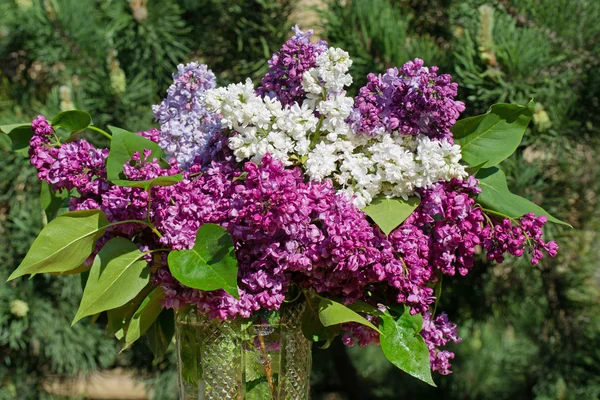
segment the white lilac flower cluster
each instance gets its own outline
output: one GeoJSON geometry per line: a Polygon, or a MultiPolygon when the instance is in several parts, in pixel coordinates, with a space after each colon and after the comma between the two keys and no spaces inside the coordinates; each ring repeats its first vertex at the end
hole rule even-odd
{"type": "Polygon", "coordinates": [[[247,79],[245,83],[231,84],[227,87],[207,90],[203,98],[207,110],[221,115],[221,124],[234,132],[229,141],[229,146],[238,161],[249,159],[259,163],[263,156],[268,153],[282,161],[287,165],[291,165],[290,156],[294,154],[304,156],[308,154],[310,145],[310,136],[317,129],[318,120],[308,106],[295,104],[283,107],[279,100],[256,95],[251,80],[247,79]]]}
{"type": "Polygon", "coordinates": [[[345,138],[334,141],[325,140],[317,144],[305,163],[307,175],[314,179],[332,178],[345,192],[354,197],[354,204],[361,209],[371,202],[375,196],[382,194],[387,196],[407,198],[419,188],[425,188],[439,181],[448,181],[455,177],[464,177],[468,174],[459,162],[461,157],[460,147],[445,140],[433,140],[426,136],[382,135],[373,138],[349,133],[345,138]]]}
{"type": "Polygon", "coordinates": [[[249,78],[245,83],[232,84],[224,88],[210,89],[203,93],[202,104],[207,110],[220,116],[221,125],[230,129],[229,146],[238,161],[251,160],[258,163],[267,152],[289,165],[300,163],[304,166],[307,176],[313,180],[331,179],[353,198],[356,206],[362,208],[371,202],[376,195],[384,195],[407,198],[419,188],[424,188],[441,180],[446,181],[467,176],[464,167],[460,165],[460,147],[447,140],[433,140],[424,135],[403,135],[399,131],[373,137],[354,133],[348,120],[354,106],[354,99],[347,96],[344,88],[353,82],[348,72],[352,62],[347,52],[337,48],[328,48],[316,57],[315,66],[304,72],[302,78],[302,89],[306,94],[301,104],[297,102],[284,106],[274,97],[257,95],[249,78]]]}

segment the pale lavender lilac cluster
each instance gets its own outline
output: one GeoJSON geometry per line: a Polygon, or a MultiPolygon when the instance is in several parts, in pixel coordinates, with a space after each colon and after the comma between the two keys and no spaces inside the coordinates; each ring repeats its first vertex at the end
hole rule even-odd
{"type": "MultiPolygon", "coordinates": [[[[194,63],[179,68],[165,100],[153,110],[162,128],[137,133],[159,144],[171,158],[165,170],[148,152],[136,153],[123,169],[128,180],[144,180],[181,173],[184,179],[175,185],[146,189],[116,186],[106,180],[106,150],[96,149],[83,139],[60,145],[51,125],[41,116],[33,120],[30,156],[40,178],[50,184],[53,190],[77,190],[71,202],[71,210],[101,209],[110,221],[137,220],[149,221],[162,234],[158,236],[142,223],[126,223],[109,228],[96,250],[112,236],[130,237],[143,249],[168,248],[178,250],[193,247],[198,228],[207,222],[223,225],[233,237],[239,266],[239,301],[222,290],[206,292],[182,286],[169,272],[166,256],[155,258],[154,284],[162,286],[166,294],[165,307],[176,308],[190,304],[214,318],[249,317],[261,310],[275,310],[281,306],[291,282],[348,304],[361,300],[377,305],[393,299],[425,317],[421,335],[429,346],[432,368],[447,375],[453,353],[440,349],[451,341],[458,342],[456,328],[445,315],[431,316],[431,307],[435,300],[433,288],[440,275],[465,275],[473,265],[477,248],[482,246],[491,258],[501,263],[506,252],[520,257],[528,248],[537,264],[544,250],[554,257],[558,245],[541,239],[545,218],[528,214],[517,220],[488,218],[474,200],[479,191],[475,177],[436,183],[416,191],[422,202],[403,224],[386,236],[331,180],[308,180],[301,167],[289,167],[267,153],[260,162],[237,162],[229,155],[226,136],[220,126],[219,116],[208,113],[202,104],[202,93],[216,85],[214,74],[204,66],[194,63]]],[[[418,59],[381,76],[369,75],[369,84],[361,89],[348,123],[355,132],[373,136],[381,133],[424,134],[433,139],[452,139],[449,129],[465,106],[454,98],[457,88],[448,75],[437,76],[435,67],[428,69],[418,59]]],[[[257,93],[290,105],[303,99],[302,75],[315,65],[316,57],[328,48],[326,42],[311,43],[308,33],[297,32],[270,61],[270,71],[263,79],[257,93]]],[[[346,324],[341,328],[345,345],[378,343],[378,333],[358,324],[346,324]]]]}
{"type": "Polygon", "coordinates": [[[465,108],[464,103],[454,99],[457,94],[457,84],[451,81],[451,76],[447,74],[437,75],[438,67],[426,67],[420,58],[406,63],[402,68],[392,68],[382,75],[368,74],[368,84],[361,88],[355,99],[355,108],[349,119],[355,131],[371,136],[397,131],[402,134],[412,135],[423,134],[435,139],[448,138],[452,136],[449,128],[454,125],[460,114],[465,108]]]}
{"type": "Polygon", "coordinates": [[[180,64],[177,72],[174,76],[174,83],[167,89],[167,97],[158,105],[153,106],[153,112],[156,119],[160,124],[161,132],[159,144],[167,154],[177,159],[180,166],[185,169],[189,168],[195,162],[206,163],[210,161],[215,152],[219,152],[223,146],[219,120],[217,116],[208,112],[201,103],[201,94],[208,89],[216,87],[216,76],[204,65],[193,62],[186,65],[180,64]]]}

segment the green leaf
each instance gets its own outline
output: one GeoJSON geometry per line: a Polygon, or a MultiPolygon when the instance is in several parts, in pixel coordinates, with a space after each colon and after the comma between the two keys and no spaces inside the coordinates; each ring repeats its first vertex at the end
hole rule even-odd
{"type": "Polygon", "coordinates": [[[91,266],[87,266],[83,264],[78,267],[74,269],[66,271],[60,272],[50,272],[51,275],[58,276],[72,275],[76,274],[80,274],[88,272],[91,268],[91,266]]]}
{"type": "Polygon", "coordinates": [[[98,210],[83,210],[63,214],[50,222],[43,229],[35,240],[26,256],[17,269],[10,276],[8,281],[27,274],[34,274],[46,272],[60,272],[69,271],[79,267],[93,251],[97,240],[103,235],[109,223],[102,211],[98,210]]]}
{"type": "Polygon", "coordinates": [[[322,324],[327,327],[349,322],[355,322],[366,326],[380,333],[382,332],[374,325],[366,319],[354,311],[340,303],[331,300],[326,298],[321,298],[319,305],[319,318],[322,324]]]}
{"type": "Polygon", "coordinates": [[[79,308],[72,323],[74,324],[83,317],[122,306],[136,297],[139,293],[149,282],[149,271],[146,261],[141,258],[146,254],[140,251],[134,243],[127,239],[120,237],[116,237],[107,242],[96,256],[87,281],[79,308]]]}
{"type": "Polygon", "coordinates": [[[524,106],[503,103],[492,105],[489,111],[485,114],[460,120],[451,128],[455,142],[461,146],[462,157],[469,165],[475,167],[483,163],[483,167],[493,167],[514,153],[521,141],[528,125],[533,115],[533,100],[524,106]]]}
{"type": "Polygon", "coordinates": [[[362,210],[377,224],[384,234],[388,235],[404,221],[417,208],[420,203],[420,199],[414,196],[410,197],[406,200],[399,198],[389,198],[385,196],[378,196],[368,205],[362,210]]]}
{"type": "Polygon", "coordinates": [[[134,313],[137,311],[141,304],[154,288],[150,283],[131,300],[122,306],[113,309],[107,310],[107,325],[106,332],[110,335],[124,336],[124,329],[129,322],[134,313]]]}
{"type": "Polygon", "coordinates": [[[487,161],[483,162],[482,163],[475,166],[469,167],[466,168],[466,172],[470,175],[471,175],[475,176],[482,167],[483,169],[484,164],[488,163],[487,162],[487,161]]]}
{"type": "Polygon", "coordinates": [[[143,301],[131,319],[125,337],[126,347],[128,347],[142,336],[155,321],[163,309],[161,300],[165,297],[164,292],[161,287],[156,287],[143,301]]]}
{"type": "Polygon", "coordinates": [[[24,151],[28,149],[30,144],[30,140],[33,136],[33,132],[30,124],[28,125],[23,125],[17,126],[12,129],[8,132],[8,136],[11,140],[11,147],[13,151],[24,151]]]}
{"type": "Polygon", "coordinates": [[[436,386],[432,379],[431,372],[429,354],[428,348],[423,339],[419,334],[422,324],[422,316],[419,322],[418,316],[411,316],[407,309],[397,320],[387,315],[382,316],[382,330],[384,334],[380,337],[381,347],[387,359],[398,368],[419,379],[433,386],[436,386]]]}
{"type": "Polygon", "coordinates": [[[112,181],[115,185],[120,186],[142,188],[146,190],[153,187],[158,186],[170,186],[177,183],[182,181],[183,178],[181,174],[175,174],[177,175],[165,176],[161,176],[153,179],[141,181],[117,180],[112,181]]]}
{"type": "Polygon", "coordinates": [[[58,192],[51,190],[49,185],[46,181],[42,181],[40,197],[40,200],[46,214],[47,220],[50,221],[54,219],[57,215],[60,209],[63,208],[68,201],[69,196],[69,192],[65,190],[58,192]]]}
{"type": "Polygon", "coordinates": [[[81,131],[87,128],[91,124],[92,120],[90,115],[86,112],[79,110],[68,110],[60,113],[53,118],[51,125],[55,128],[63,128],[73,133],[81,131]]]}
{"type": "Polygon", "coordinates": [[[8,135],[4,134],[0,134],[0,150],[4,150],[7,151],[12,149],[12,142],[8,135]]]}
{"type": "Polygon", "coordinates": [[[194,247],[188,250],[170,251],[168,258],[169,268],[174,277],[185,286],[206,291],[223,289],[235,298],[239,298],[237,283],[238,265],[232,238],[223,226],[212,224],[204,224],[198,229],[194,247]]]}
{"type": "Polygon", "coordinates": [[[357,301],[347,306],[350,309],[358,313],[362,313],[372,315],[378,315],[376,316],[382,315],[382,311],[380,310],[376,307],[363,301],[359,300],[357,300],[357,301]]]}
{"type": "Polygon", "coordinates": [[[477,196],[477,202],[485,208],[494,211],[503,217],[512,218],[518,218],[530,212],[547,217],[549,221],[568,226],[572,228],[572,226],[558,219],[547,212],[543,208],[528,200],[509,191],[506,178],[504,172],[497,167],[480,169],[476,177],[480,182],[481,193],[477,196]]]}
{"type": "Polygon", "coordinates": [[[326,346],[336,337],[340,330],[340,326],[325,327],[319,317],[319,305],[322,298],[310,292],[305,292],[306,301],[305,310],[303,313],[301,327],[304,336],[309,340],[316,342],[323,341],[327,341],[326,346]]]}
{"type": "Polygon", "coordinates": [[[155,322],[150,326],[146,332],[146,336],[148,340],[148,344],[156,360],[158,360],[162,358],[166,352],[171,342],[174,335],[174,312],[170,309],[163,309],[155,322]]]}
{"type": "Polygon", "coordinates": [[[31,123],[17,123],[19,124],[14,124],[0,125],[0,132],[7,134],[8,134],[13,130],[20,127],[28,127],[31,131],[31,123]]]}
{"type": "Polygon", "coordinates": [[[113,133],[110,148],[110,152],[106,162],[107,178],[110,181],[122,180],[123,165],[131,161],[132,156],[136,152],[143,156],[144,150],[148,149],[153,151],[147,160],[160,159],[163,155],[162,149],[157,144],[139,135],[113,126],[109,126],[110,131],[113,133]]]}

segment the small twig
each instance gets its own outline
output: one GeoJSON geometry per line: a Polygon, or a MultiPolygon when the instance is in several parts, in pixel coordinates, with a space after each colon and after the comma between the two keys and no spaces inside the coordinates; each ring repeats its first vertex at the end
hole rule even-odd
{"type": "Polygon", "coordinates": [[[273,375],[272,377],[273,372],[270,357],[267,352],[263,336],[259,332],[258,337],[262,354],[265,360],[265,366],[266,378],[272,393],[272,399],[277,400],[277,391],[273,381],[273,375]]]}

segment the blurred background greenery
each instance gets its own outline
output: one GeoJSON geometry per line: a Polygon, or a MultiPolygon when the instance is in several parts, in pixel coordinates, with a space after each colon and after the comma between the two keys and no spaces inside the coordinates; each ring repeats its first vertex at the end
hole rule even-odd
{"type": "MultiPolygon", "coordinates": [[[[600,147],[600,5],[598,0],[157,0],[0,0],[0,124],[28,121],[40,113],[51,115],[74,107],[91,112],[97,125],[111,124],[138,131],[154,126],[150,107],[162,98],[177,63],[196,60],[209,64],[222,85],[249,76],[258,81],[267,68],[266,60],[290,35],[290,27],[297,22],[304,29],[315,27],[319,37],[347,50],[353,58],[354,91],[364,83],[367,72],[379,72],[418,57],[452,75],[460,86],[460,97],[468,106],[464,116],[482,113],[495,101],[522,103],[535,97],[535,117],[519,150],[501,166],[507,172],[512,190],[533,200],[577,229],[569,230],[551,226],[546,233],[561,245],[559,256],[536,267],[510,259],[500,266],[481,261],[466,278],[445,281],[441,305],[459,325],[464,341],[455,346],[454,375],[435,378],[439,388],[427,387],[390,366],[376,347],[347,349],[337,342],[328,350],[315,349],[312,399],[600,399],[600,209],[600,167],[597,154],[600,147]]],[[[173,354],[155,366],[143,343],[120,355],[117,343],[104,335],[101,326],[83,323],[69,328],[80,294],[80,283],[73,277],[38,276],[0,284],[0,399],[54,399],[60,396],[48,392],[48,382],[92,371],[120,368],[137,372],[156,400],[177,398],[173,354]]],[[[0,152],[0,283],[17,266],[44,222],[38,197],[40,186],[27,159],[2,148],[0,152]]]]}

